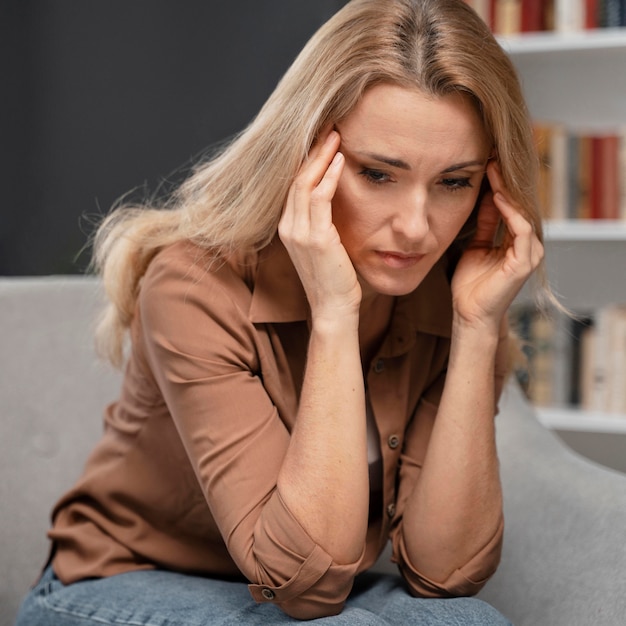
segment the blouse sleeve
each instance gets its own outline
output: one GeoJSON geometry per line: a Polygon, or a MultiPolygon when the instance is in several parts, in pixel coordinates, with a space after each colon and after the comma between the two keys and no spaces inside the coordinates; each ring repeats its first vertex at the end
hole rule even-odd
{"type": "Polygon", "coordinates": [[[234,561],[251,583],[249,589],[255,601],[276,603],[288,614],[301,619],[339,613],[351,587],[359,563],[338,564],[310,537],[286,506],[276,487],[277,478],[289,441],[289,432],[264,386],[257,332],[242,304],[250,299],[249,289],[227,266],[208,270],[198,265],[192,268],[171,256],[162,259],[162,254],[153,261],[142,283],[139,301],[140,335],[147,365],[160,389],[205,496],[207,504],[234,561]]]}
{"type": "MultiPolygon", "coordinates": [[[[420,399],[417,409],[406,434],[406,444],[401,458],[399,478],[398,499],[391,535],[393,548],[393,560],[399,564],[402,574],[414,595],[425,597],[450,597],[469,596],[477,594],[495,572],[500,560],[503,536],[504,522],[502,517],[495,533],[485,545],[464,565],[450,574],[446,581],[433,581],[417,570],[412,564],[406,552],[403,535],[403,513],[406,501],[419,476],[436,416],[445,381],[446,373],[444,369],[420,399]]],[[[505,321],[501,328],[496,357],[495,380],[494,382],[497,402],[499,399],[509,367],[509,348],[508,325],[505,321]]]]}

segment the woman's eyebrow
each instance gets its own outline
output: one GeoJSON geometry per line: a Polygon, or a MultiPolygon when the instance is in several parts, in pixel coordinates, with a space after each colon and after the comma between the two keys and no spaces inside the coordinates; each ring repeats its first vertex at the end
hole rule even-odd
{"type": "MultiPolygon", "coordinates": [[[[355,151],[351,151],[350,147],[345,145],[346,142],[342,140],[342,144],[350,152],[359,157],[374,160],[392,167],[408,171],[412,169],[410,165],[404,160],[371,152],[357,150],[355,151]]],[[[444,169],[441,173],[445,174],[469,167],[473,167],[477,166],[484,167],[484,161],[477,159],[454,164],[444,169]]]]}
{"type": "Polygon", "coordinates": [[[364,157],[386,164],[392,167],[401,169],[406,170],[412,170],[409,164],[402,160],[397,158],[389,157],[373,153],[363,152],[357,152],[358,155],[364,157]]]}
{"type": "Polygon", "coordinates": [[[442,173],[449,173],[469,167],[473,167],[478,166],[484,167],[486,161],[482,160],[475,160],[471,161],[468,161],[453,165],[443,170],[442,173]]]}
{"type": "MultiPolygon", "coordinates": [[[[389,157],[375,153],[357,150],[353,151],[349,146],[346,146],[346,142],[342,135],[342,147],[345,148],[354,155],[363,158],[374,160],[388,165],[392,167],[409,171],[411,168],[409,164],[401,159],[397,158],[389,157]]],[[[335,126],[335,130],[341,134],[341,131],[335,126]]]]}
{"type": "MultiPolygon", "coordinates": [[[[398,158],[389,157],[373,153],[365,152],[356,152],[357,155],[378,161],[379,162],[384,163],[390,166],[408,171],[412,169],[408,163],[398,158]]],[[[451,173],[469,167],[484,167],[484,160],[472,160],[451,165],[440,172],[443,174],[451,173]]]]}

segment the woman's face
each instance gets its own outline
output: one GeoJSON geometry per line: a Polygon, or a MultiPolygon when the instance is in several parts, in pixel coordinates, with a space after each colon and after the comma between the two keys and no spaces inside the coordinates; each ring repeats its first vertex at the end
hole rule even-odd
{"type": "Polygon", "coordinates": [[[428,97],[417,90],[385,84],[369,88],[353,112],[335,127],[341,135],[340,151],[345,155],[345,165],[333,202],[333,221],[358,274],[365,294],[404,295],[414,290],[454,240],[475,206],[488,159],[490,148],[480,118],[468,99],[458,94],[437,98],[428,97]]]}

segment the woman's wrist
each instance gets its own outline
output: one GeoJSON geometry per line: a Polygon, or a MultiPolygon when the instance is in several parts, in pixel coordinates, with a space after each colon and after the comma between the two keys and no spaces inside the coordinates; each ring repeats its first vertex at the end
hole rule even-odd
{"type": "Polygon", "coordinates": [[[464,316],[453,310],[452,337],[459,337],[457,336],[482,338],[484,340],[488,340],[493,337],[497,341],[499,336],[502,320],[487,315],[470,317],[464,316]]]}
{"type": "Polygon", "coordinates": [[[323,314],[312,315],[312,331],[321,336],[327,336],[332,338],[349,336],[353,333],[358,336],[359,320],[359,315],[358,311],[352,312],[338,311],[333,314],[329,313],[323,314]]]}
{"type": "Polygon", "coordinates": [[[463,350],[467,354],[472,355],[472,360],[488,354],[494,357],[499,343],[500,329],[501,324],[497,321],[488,319],[482,320],[479,319],[470,321],[454,314],[453,319],[451,339],[451,346],[452,354],[459,355],[459,350],[463,350]]]}

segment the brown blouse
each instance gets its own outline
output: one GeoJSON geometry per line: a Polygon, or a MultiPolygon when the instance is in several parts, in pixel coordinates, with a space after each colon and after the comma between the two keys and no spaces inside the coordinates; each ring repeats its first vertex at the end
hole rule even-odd
{"type": "MultiPolygon", "coordinates": [[[[309,338],[308,307],[302,286],[283,245],[277,240],[245,263],[209,264],[206,252],[185,241],[162,250],[151,263],[143,280],[131,332],[132,347],[119,399],[106,409],[104,435],[88,460],[82,477],[55,507],[50,537],[53,541],[55,572],[64,583],[139,569],[161,568],[198,575],[247,578],[252,596],[259,602],[276,602],[292,615],[310,617],[339,611],[352,586],[353,576],[371,566],[391,537],[394,555],[413,594],[428,596],[470,595],[476,593],[495,571],[500,555],[503,527],[481,551],[446,580],[433,581],[420,574],[405,557],[403,516],[404,503],[421,469],[445,376],[451,333],[451,293],[442,262],[438,263],[413,294],[398,298],[388,332],[367,374],[368,394],[381,445],[383,492],[379,510],[372,515],[362,556],[356,563],[340,564],[311,539],[283,502],[275,484],[296,415],[309,338]]],[[[506,341],[502,336],[497,359],[498,390],[506,368],[506,341]]]]}

